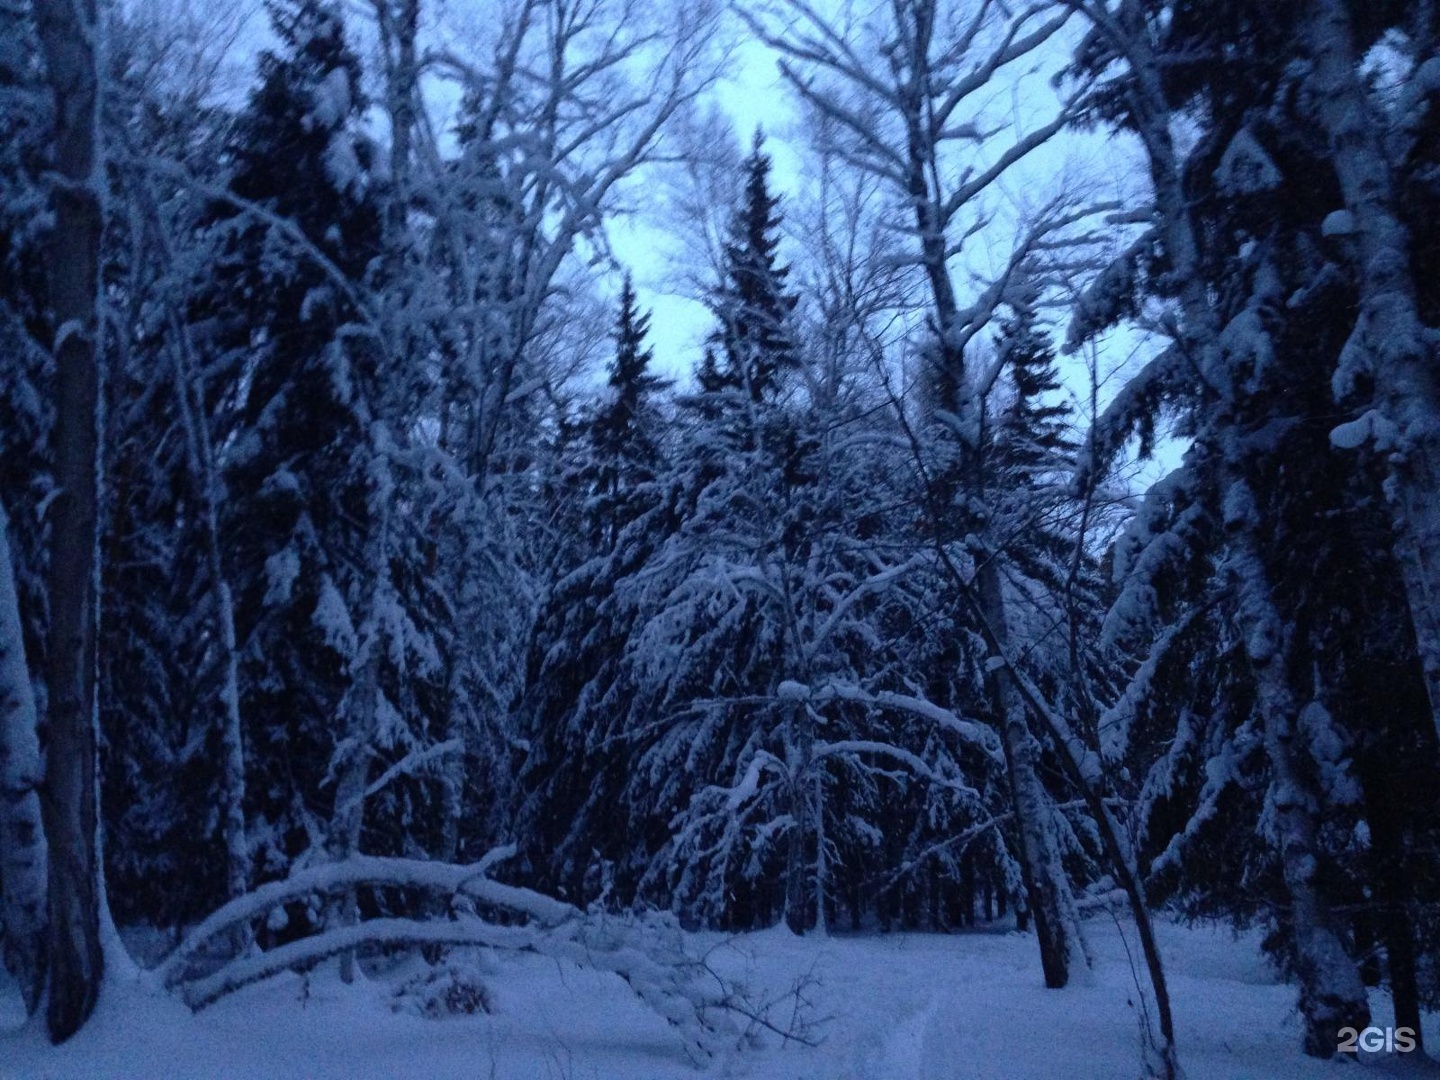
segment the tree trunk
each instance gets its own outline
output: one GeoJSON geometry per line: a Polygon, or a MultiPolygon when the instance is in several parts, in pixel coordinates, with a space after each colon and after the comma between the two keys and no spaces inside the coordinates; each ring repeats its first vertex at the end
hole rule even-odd
{"type": "Polygon", "coordinates": [[[38,794],[42,780],[35,699],[25,656],[17,592],[8,543],[8,521],[0,506],[0,888],[0,910],[3,914],[3,962],[19,984],[28,1014],[37,1010],[44,987],[47,886],[46,875],[47,849],[38,794]]]}
{"type": "MultiPolygon", "coordinates": [[[[1046,986],[1059,989],[1068,983],[1072,958],[1084,963],[1077,913],[1063,871],[1049,818],[1050,808],[1034,767],[1038,749],[1027,727],[1024,704],[1017,698],[1008,670],[994,672],[988,682],[992,711],[1000,723],[1021,843],[1021,862],[1030,910],[1034,917],[1046,986]]],[[[912,202],[922,266],[930,289],[938,334],[939,364],[957,387],[965,387],[965,359],[958,332],[963,321],[949,269],[948,246],[941,214],[929,178],[938,168],[933,141],[926,136],[917,85],[902,106],[906,127],[906,189],[912,202]]],[[[975,574],[984,617],[1003,646],[1008,640],[1008,627],[999,571],[992,558],[984,560],[975,574]]],[[[915,10],[913,55],[928,59],[934,12],[924,4],[915,10]]],[[[971,499],[984,500],[984,467],[978,447],[971,447],[965,476],[971,499]]]]}
{"type": "MultiPolygon", "coordinates": [[[[1303,766],[1297,731],[1298,706],[1285,672],[1285,629],[1274,604],[1266,571],[1250,536],[1241,530],[1232,539],[1225,570],[1234,582],[1239,599],[1237,617],[1256,682],[1256,707],[1262,718],[1266,750],[1272,774],[1268,798],[1270,818],[1291,903],[1291,929],[1300,985],[1300,1007],[1305,1025],[1304,1051],[1311,1056],[1330,1059],[1338,1050],[1338,1031],[1343,1027],[1366,1028],[1371,1017],[1362,980],[1337,931],[1328,899],[1318,878],[1323,853],[1317,837],[1321,800],[1303,766]]],[[[1254,503],[1247,485],[1233,475],[1230,498],[1237,507],[1241,499],[1254,503]]]]}
{"type": "MultiPolygon", "coordinates": [[[[814,769],[812,798],[813,808],[813,820],[816,850],[815,855],[815,882],[814,886],[815,928],[817,935],[824,937],[828,935],[828,924],[826,912],[826,896],[829,873],[824,813],[825,802],[824,793],[824,769],[818,767],[814,769]]],[[[813,725],[811,729],[813,738],[813,725]]]]}
{"type": "MultiPolygon", "coordinates": [[[[176,397],[185,427],[190,468],[202,508],[205,554],[216,611],[215,621],[222,673],[220,697],[223,714],[221,744],[224,757],[222,779],[222,830],[226,853],[227,899],[234,899],[247,891],[249,879],[249,851],[244,810],[245,794],[244,736],[240,697],[239,664],[233,597],[225,572],[219,521],[223,492],[212,439],[204,411],[204,395],[193,364],[185,326],[176,318],[171,321],[176,340],[176,397]]],[[[236,940],[237,950],[248,946],[248,935],[242,932],[236,940]]]]}
{"type": "MultiPolygon", "coordinates": [[[[1386,732],[1371,747],[1357,770],[1364,796],[1365,817],[1370,833],[1370,874],[1374,899],[1374,912],[1360,922],[1384,945],[1396,1028],[1408,1027],[1413,1030],[1417,1050],[1424,1052],[1414,917],[1415,890],[1411,868],[1415,864],[1414,839],[1416,825],[1421,827],[1434,805],[1435,770],[1427,765],[1435,753],[1428,739],[1386,738],[1386,732]]],[[[1404,674],[1396,672],[1395,682],[1403,682],[1404,674]]]]}
{"type": "Polygon", "coordinates": [[[1347,397],[1362,369],[1373,376],[1378,411],[1393,427],[1400,452],[1388,455],[1390,474],[1386,489],[1397,527],[1396,553],[1401,564],[1408,603],[1436,729],[1440,734],[1440,373],[1431,331],[1420,319],[1412,267],[1409,232],[1396,210],[1399,200],[1389,158],[1381,139],[1386,123],[1368,107],[1348,4],[1335,0],[1317,0],[1304,6],[1303,36],[1312,62],[1310,81],[1316,117],[1329,142],[1331,158],[1353,226],[1361,305],[1358,320],[1334,378],[1337,395],[1347,397]]]}
{"type": "MultiPolygon", "coordinates": [[[[1016,690],[1010,670],[1002,667],[989,677],[992,707],[1003,723],[1003,741],[1021,842],[1021,862],[1028,902],[1039,945],[1046,987],[1058,989],[1067,985],[1074,965],[1085,966],[1078,914],[1065,877],[1052,822],[1050,804],[1035,768],[1039,748],[1027,725],[1025,706],[1016,690]]],[[[1006,616],[998,569],[993,559],[986,559],[977,572],[977,584],[984,617],[1002,650],[1008,643],[1006,616]]]]}
{"type": "Polygon", "coordinates": [[[786,701],[783,707],[786,711],[787,759],[792,820],[788,838],[784,921],[793,933],[802,934],[808,929],[807,847],[814,830],[809,777],[813,749],[813,725],[809,722],[808,710],[802,702],[786,701]]]}
{"type": "Polygon", "coordinates": [[[102,223],[100,195],[98,23],[95,0],[34,0],[34,16],[55,104],[55,180],[53,246],[50,262],[50,306],[56,327],[57,406],[54,451],[58,495],[53,506],[49,582],[48,714],[43,815],[49,848],[50,970],[47,1021],[52,1041],[61,1042],[78,1030],[94,1009],[103,972],[99,917],[95,704],[96,576],[98,457],[98,273],[102,223]]]}
{"type": "Polygon", "coordinates": [[[390,169],[391,190],[388,195],[385,219],[385,245],[390,264],[387,271],[393,280],[402,270],[400,262],[408,232],[408,215],[411,187],[411,147],[416,118],[416,101],[418,74],[416,47],[419,17],[419,0],[375,0],[375,8],[386,64],[386,95],[391,128],[390,169]]]}
{"type": "Polygon", "coordinates": [[[447,695],[447,715],[445,740],[458,742],[461,746],[447,757],[441,772],[441,838],[438,856],[441,861],[452,862],[457,860],[460,844],[460,825],[464,810],[467,755],[468,703],[459,669],[459,659],[454,657],[451,661],[452,666],[447,695]]]}
{"type": "MultiPolygon", "coordinates": [[[[1381,905],[1380,918],[1391,992],[1395,1028],[1409,1028],[1415,1043],[1414,1049],[1423,1053],[1424,1047],[1420,992],[1417,973],[1418,963],[1414,929],[1409,907],[1395,887],[1394,878],[1387,882],[1383,876],[1376,882],[1381,905]]],[[[1393,866],[1390,873],[1400,876],[1393,866]]]]}
{"type": "MultiPolygon", "coordinates": [[[[351,691],[357,700],[355,713],[345,734],[352,741],[347,758],[341,766],[336,788],[335,807],[331,825],[331,854],[338,861],[359,854],[364,820],[364,807],[369,778],[378,696],[379,643],[373,640],[368,643],[351,691]]],[[[330,923],[350,927],[358,921],[358,904],[355,887],[346,888],[331,904],[330,923]]],[[[342,981],[348,984],[354,980],[355,958],[353,949],[340,952],[340,973],[342,981]]],[[[370,633],[378,632],[374,626],[370,633]]]]}
{"type": "MultiPolygon", "coordinates": [[[[1161,1036],[1157,1061],[1152,1063],[1162,1077],[1172,1080],[1180,1074],[1167,983],[1142,882],[1131,851],[1122,838],[1122,832],[1103,797],[1102,776],[1098,755],[1081,741],[1066,718],[1054,711],[1008,656],[1005,637],[993,625],[985,600],[976,597],[961,583],[962,595],[970,604],[993,657],[1004,661],[994,674],[1006,674],[1013,697],[1031,711],[1048,728],[1060,751],[1060,762],[1081,793],[1094,820],[1112,868],[1126,894],[1139,937],[1156,1002],[1161,1036]]],[[[1070,944],[1080,963],[1086,963],[1082,940],[1075,934],[1070,944]]],[[[959,571],[945,559],[948,572],[959,582],[959,571]]],[[[1023,930],[1023,914],[1017,900],[1017,925],[1023,930]]]]}
{"type": "MultiPolygon", "coordinates": [[[[372,427],[371,436],[372,470],[367,497],[367,534],[364,551],[364,565],[371,581],[356,652],[350,659],[350,685],[341,709],[346,725],[340,736],[350,744],[337,769],[339,775],[329,837],[331,855],[340,861],[360,852],[374,743],[377,732],[381,694],[381,666],[384,650],[384,608],[394,600],[386,556],[389,548],[390,501],[394,495],[383,441],[372,427]]],[[[331,917],[347,927],[358,920],[357,898],[353,886],[332,906],[331,917]]],[[[354,951],[342,952],[340,964],[342,981],[354,981],[354,951]]]]}

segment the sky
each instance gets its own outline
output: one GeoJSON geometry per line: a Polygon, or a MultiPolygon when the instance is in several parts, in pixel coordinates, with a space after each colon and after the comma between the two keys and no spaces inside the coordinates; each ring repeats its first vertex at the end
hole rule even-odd
{"type": "MultiPolygon", "coordinates": [[[[657,369],[683,383],[697,362],[714,321],[700,298],[705,260],[686,238],[670,202],[673,179],[650,172],[639,175],[623,192],[627,212],[612,219],[606,227],[610,250],[621,268],[632,273],[642,307],[652,313],[650,339],[657,369]]],[[[732,131],[735,157],[744,156],[755,129],[763,127],[772,164],[772,190],[783,198],[799,191],[809,178],[807,140],[795,96],[777,72],[777,54],[732,18],[727,26],[735,41],[724,73],[701,106],[726,118],[732,131]]],[[[1088,178],[1105,197],[1134,198],[1136,158],[1110,136],[1064,134],[1028,157],[1006,183],[1007,193],[1018,204],[1054,185],[1055,178],[1065,173],[1088,178]]],[[[474,44],[473,35],[484,33],[493,0],[427,0],[427,21],[474,44]]],[[[249,10],[248,20],[236,46],[230,50],[230,79],[240,91],[254,84],[253,56],[268,40],[266,21],[258,0],[237,0],[237,11],[249,10]]],[[[1015,90],[997,94],[1000,112],[1020,124],[1053,114],[1056,97],[1046,81],[1034,76],[1015,90]]],[[[1103,365],[1113,370],[1112,386],[1150,351],[1137,338],[1121,336],[1106,344],[1103,365]]],[[[1083,367],[1073,364],[1065,376],[1076,386],[1084,379],[1083,367]]],[[[608,274],[604,288],[618,296],[619,274],[608,274]]],[[[968,246],[985,262],[984,237],[968,246]]],[[[1008,240],[993,242],[997,258],[1008,252],[1008,240]]],[[[436,112],[443,117],[454,102],[435,102],[436,112]]],[[[180,4],[183,0],[146,0],[158,6],[180,4]]],[[[963,273],[956,277],[964,296],[969,284],[963,273]]],[[[1175,460],[1179,450],[1164,453],[1167,465],[1175,460]]],[[[1060,53],[1044,58],[1054,64],[1060,53]]]]}
{"type": "MultiPolygon", "coordinates": [[[[685,378],[700,355],[704,340],[715,321],[675,269],[694,257],[676,242],[673,223],[665,220],[664,200],[653,185],[643,185],[639,205],[650,213],[615,222],[608,228],[613,250],[620,263],[633,273],[642,305],[653,312],[650,336],[657,366],[673,377],[685,378]]],[[[777,69],[778,54],[735,22],[731,29],[739,36],[730,66],[712,94],[712,102],[731,122],[739,153],[748,150],[751,134],[760,126],[767,133],[766,149],[773,159],[772,190],[784,199],[797,193],[810,178],[808,142],[796,97],[777,69]]],[[[1135,198],[1138,157],[1107,135],[1063,133],[1027,157],[1001,185],[1004,200],[1017,207],[1047,196],[1063,175],[1092,184],[1098,196],[1123,202],[1135,198]]],[[[1030,75],[1015,88],[1001,87],[990,108],[1022,130],[1050,119],[1057,108],[1057,95],[1045,77],[1030,75]]],[[[1009,256],[1009,238],[1002,213],[999,229],[968,243],[972,268],[982,272],[1009,256]]],[[[1150,352],[1137,339],[1121,336],[1106,343],[1103,365],[1114,369],[1111,385],[1150,352]]],[[[1050,71],[1067,59],[1073,43],[1067,38],[1041,59],[1050,71]]],[[[956,270],[963,301],[974,286],[963,270],[956,270]]],[[[1067,375],[1077,386],[1086,378],[1084,365],[1073,364],[1067,375]]],[[[790,252],[795,252],[795,238],[789,237],[790,252]]]]}
{"type": "MultiPolygon", "coordinates": [[[[698,360],[705,340],[715,322],[691,286],[682,281],[689,257],[666,221],[662,191],[652,185],[648,196],[643,185],[632,197],[642,212],[640,219],[615,222],[608,230],[617,261],[634,274],[639,302],[653,313],[650,336],[656,364],[667,376],[684,379],[698,360]]],[[[781,194],[797,190],[802,180],[804,150],[797,136],[797,109],[777,69],[777,56],[767,45],[745,34],[734,50],[725,73],[712,92],[710,104],[728,119],[733,129],[736,154],[747,153],[753,133],[762,128],[766,136],[766,150],[772,158],[772,189],[781,194]]]]}
{"type": "MultiPolygon", "coordinates": [[[[675,236],[673,216],[665,206],[668,187],[652,174],[626,186],[625,197],[631,211],[610,220],[605,227],[611,250],[621,269],[632,273],[642,308],[652,312],[650,339],[657,367],[667,376],[683,380],[697,361],[713,320],[694,288],[679,281],[694,263],[675,236]]],[[[775,190],[782,193],[797,189],[801,181],[802,153],[795,138],[796,111],[790,94],[779,77],[776,53],[741,29],[737,20],[730,20],[730,31],[739,34],[722,75],[701,107],[721,113],[733,128],[737,155],[747,151],[754,130],[764,128],[775,190]]],[[[231,94],[240,100],[254,83],[253,56],[273,42],[260,0],[235,0],[243,26],[228,58],[226,82],[231,94]]],[[[494,0],[427,0],[422,17],[433,27],[466,38],[482,25],[494,0]]],[[[447,98],[429,103],[438,120],[447,117],[458,100],[447,98]]],[[[138,0],[148,4],[177,6],[184,0],[138,0]]],[[[607,291],[618,297],[618,275],[611,275],[607,291]]]]}
{"type": "MultiPolygon", "coordinates": [[[[796,193],[807,180],[808,145],[795,95],[777,71],[778,53],[742,30],[731,68],[714,93],[714,102],[728,116],[744,149],[757,125],[764,128],[773,162],[772,190],[783,196],[796,193]]],[[[668,238],[661,223],[623,223],[612,229],[615,254],[634,273],[642,303],[655,313],[650,334],[657,366],[680,379],[688,375],[714,322],[704,305],[676,290],[673,261],[664,256],[668,238]]],[[[1047,197],[1063,176],[1092,185],[1096,196],[1128,206],[1143,193],[1137,149],[1119,142],[1110,133],[1063,133],[1025,158],[1001,184],[1005,200],[1016,208],[1047,197]]],[[[1013,91],[1003,87],[996,96],[998,114],[1023,130],[1049,120],[1057,108],[1057,94],[1044,75],[1027,75],[1013,91]]],[[[1155,352],[1156,345],[1129,331],[1110,334],[1099,345],[1099,369],[1106,374],[1100,393],[1102,407],[1128,376],[1155,352]]],[[[970,242],[970,266],[981,271],[1009,257],[1009,236],[1002,218],[993,238],[981,236],[970,242]]],[[[1083,358],[1060,357],[1061,374],[1082,414],[1088,397],[1089,370],[1083,358]]],[[[1137,481],[1144,485],[1176,466],[1184,446],[1162,438],[1155,460],[1141,469],[1137,481]]],[[[1067,60],[1074,43],[1066,36],[1042,60],[1047,73],[1067,60]]],[[[969,291],[979,287],[958,268],[956,278],[963,304],[969,291]]],[[[1067,319],[1056,318],[1062,336],[1067,319]]]]}

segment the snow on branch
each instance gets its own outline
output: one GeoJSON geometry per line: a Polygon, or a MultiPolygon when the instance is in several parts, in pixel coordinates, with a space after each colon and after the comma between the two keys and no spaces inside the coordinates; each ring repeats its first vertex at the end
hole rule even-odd
{"type": "Polygon", "coordinates": [[[454,920],[426,922],[401,918],[374,919],[289,943],[228,964],[212,975],[183,984],[183,997],[190,1008],[199,1010],[242,988],[289,970],[310,966],[322,960],[362,946],[417,946],[421,945],[486,946],[514,949],[533,947],[536,931],[531,927],[498,927],[473,916],[454,920]]]}
{"type": "Polygon", "coordinates": [[[1175,643],[1183,637],[1199,616],[1207,610],[1209,605],[1201,605],[1186,611],[1172,624],[1165,628],[1152,644],[1148,654],[1129,679],[1120,695],[1103,713],[1098,724],[1102,753],[1108,761],[1120,761],[1129,750],[1131,726],[1143,705],[1152,700],[1155,676],[1161,665],[1168,659],[1175,643]]]}
{"type": "Polygon", "coordinates": [[[435,762],[464,751],[463,739],[453,738],[432,746],[413,751],[387,769],[366,787],[363,793],[336,809],[337,815],[350,811],[385,788],[395,779],[418,772],[435,762]]]}
{"type": "Polygon", "coordinates": [[[358,855],[305,869],[229,902],[201,923],[159,969],[163,985],[179,989],[188,1006],[198,1010],[237,990],[280,973],[363,947],[436,945],[477,946],[530,952],[621,977],[644,1003],[677,1029],[694,1061],[701,1062],[743,1034],[735,1018],[768,1027],[766,1008],[748,1001],[742,991],[685,951],[679,929],[668,916],[616,917],[590,913],[542,894],[490,880],[486,875],[494,865],[515,852],[510,845],[468,865],[358,855]],[[379,918],[326,930],[264,952],[243,956],[205,974],[191,974],[204,944],[287,902],[356,885],[427,890],[461,899],[453,917],[430,920],[379,918]],[[524,920],[517,925],[501,925],[464,910],[477,904],[524,920]]]}
{"type": "Polygon", "coordinates": [[[890,691],[869,692],[858,686],[831,681],[815,691],[813,701],[832,699],[911,713],[957,735],[965,741],[976,746],[998,763],[1003,764],[1004,755],[994,731],[960,717],[951,711],[922,698],[890,691]]]}
{"type": "Polygon", "coordinates": [[[171,987],[184,979],[188,967],[206,942],[270,911],[278,905],[316,893],[363,885],[417,888],[460,895],[525,916],[542,925],[556,925],[580,914],[576,908],[538,893],[493,881],[484,875],[510,848],[503,848],[472,865],[458,865],[414,859],[354,855],[342,861],[324,863],[301,870],[280,881],[271,882],[225,904],[198,925],[161,968],[161,979],[171,987]]]}
{"type": "Polygon", "coordinates": [[[914,773],[939,787],[954,791],[980,802],[982,797],[977,790],[957,779],[944,775],[914,753],[889,743],[867,740],[845,740],[816,744],[812,755],[816,759],[830,756],[860,754],[888,757],[909,767],[914,773]]]}

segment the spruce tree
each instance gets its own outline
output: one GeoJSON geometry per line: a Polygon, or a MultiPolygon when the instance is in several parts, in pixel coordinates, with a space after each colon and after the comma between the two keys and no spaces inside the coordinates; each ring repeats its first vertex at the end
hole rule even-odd
{"type": "MultiPolygon", "coordinates": [[[[1131,731],[1132,741],[1174,736],[1143,785],[1141,805],[1160,868],[1234,918],[1265,921],[1273,944],[1298,975],[1307,1053],[1332,1056],[1338,1028],[1368,1023],[1357,937],[1386,936],[1397,1013],[1416,1018],[1413,904],[1417,881],[1397,876],[1395,855],[1424,821],[1397,813],[1384,791],[1415,783],[1379,745],[1418,750],[1415,775],[1434,770],[1434,746],[1416,734],[1424,726],[1421,639],[1394,633],[1403,605],[1404,513],[1387,521],[1371,491],[1385,489],[1387,429],[1376,412],[1337,429],[1333,392],[1365,396],[1347,373],[1372,344],[1354,320],[1366,303],[1365,273],[1351,262],[1350,219],[1333,211],[1346,200],[1343,152],[1335,147],[1316,85],[1301,89],[1283,58],[1311,49],[1302,32],[1316,8],[1296,4],[1291,18],[1262,17],[1246,5],[1161,5],[1171,18],[1142,21],[1137,4],[1124,4],[1120,19],[1094,27],[1078,61],[1094,72],[1120,52],[1129,57],[1091,98],[1095,115],[1143,134],[1159,211],[1154,226],[1100,282],[1082,309],[1082,332],[1094,332],[1133,308],[1137,294],[1175,303],[1180,315],[1177,338],[1116,400],[1092,441],[1107,454],[1166,407],[1177,409],[1192,445],[1180,470],[1152,488],[1118,555],[1123,586],[1110,623],[1116,636],[1133,635],[1147,652],[1112,718],[1126,724],[1143,715],[1163,727],[1131,731]],[[1196,145],[1181,158],[1160,130],[1179,112],[1201,117],[1196,145]],[[1189,700],[1178,730],[1167,734],[1154,702],[1163,694],[1172,724],[1174,700],[1189,700]],[[1369,690],[1379,678],[1394,692],[1378,724],[1369,690]],[[1377,923],[1358,900],[1362,880],[1388,915],[1377,923]],[[1258,825],[1270,845],[1263,852],[1234,843],[1258,825]],[[1351,841],[1361,824],[1373,840],[1364,858],[1351,841]],[[1348,477],[1336,450],[1355,453],[1348,477]],[[1216,861],[1181,856],[1213,851],[1216,861]]],[[[1387,12],[1356,30],[1372,43],[1395,17],[1387,12]]],[[[1405,338],[1403,311],[1395,319],[1395,342],[1405,338]]]]}
{"type": "Polygon", "coordinates": [[[779,261],[780,231],[779,197],[770,194],[769,181],[772,160],[764,151],[764,134],[757,129],[749,156],[743,161],[744,181],[742,202],[731,221],[724,246],[721,280],[708,301],[720,325],[708,341],[713,352],[702,372],[702,388],[713,391],[724,389],[741,391],[754,404],[774,401],[787,374],[799,366],[799,356],[790,321],[798,299],[785,290],[790,268],[779,261]]]}
{"type": "Polygon", "coordinates": [[[44,670],[44,532],[39,511],[53,487],[49,445],[54,412],[46,392],[53,375],[53,360],[42,346],[52,331],[46,307],[46,198],[42,178],[48,165],[49,108],[33,21],[25,8],[0,10],[0,348],[7,360],[0,367],[0,496],[9,514],[9,544],[14,562],[26,652],[35,671],[44,670]]]}
{"type": "Polygon", "coordinates": [[[216,201],[208,227],[216,250],[212,289],[200,298],[191,317],[213,327],[209,364],[212,407],[219,410],[228,501],[222,526],[228,571],[234,576],[253,813],[264,825],[259,872],[279,872],[325,831],[316,809],[329,801],[322,793],[332,756],[345,734],[338,726],[367,583],[366,542],[374,522],[368,449],[377,391],[377,352],[359,325],[358,290],[380,249],[380,219],[366,170],[368,146],[356,134],[363,108],[358,61],[348,45],[339,11],[319,0],[286,0],[269,5],[279,50],[261,55],[260,80],[234,130],[230,199],[216,201]]]}
{"type": "Polygon", "coordinates": [[[661,464],[661,443],[655,397],[669,385],[669,381],[649,373],[654,354],[643,345],[650,326],[650,314],[640,312],[629,274],[624,277],[614,335],[615,352],[607,368],[607,395],[597,409],[589,427],[595,462],[591,513],[601,533],[599,541],[603,547],[613,544],[615,531],[622,528],[633,511],[627,512],[623,503],[641,487],[653,481],[661,464]]]}
{"type": "Polygon", "coordinates": [[[612,715],[632,690],[619,674],[620,660],[637,613],[626,586],[675,527],[676,500],[682,492],[669,475],[664,453],[668,438],[656,396],[669,382],[649,372],[653,353],[644,345],[650,318],[639,310],[629,275],[623,279],[606,386],[574,449],[579,458],[557,498],[580,504],[573,519],[584,525],[570,562],[561,567],[537,619],[530,644],[524,708],[528,753],[520,782],[523,793],[522,829],[532,850],[531,867],[536,881],[574,900],[592,901],[614,889],[616,868],[620,867],[620,894],[634,893],[625,880],[628,838],[622,795],[633,760],[633,746],[618,737],[612,715]]]}

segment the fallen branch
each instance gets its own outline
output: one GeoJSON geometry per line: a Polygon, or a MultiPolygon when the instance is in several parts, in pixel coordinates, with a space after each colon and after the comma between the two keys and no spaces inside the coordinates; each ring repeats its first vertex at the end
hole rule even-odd
{"type": "Polygon", "coordinates": [[[332,956],[366,947],[445,945],[485,947],[533,953],[619,976],[647,1006],[678,1030],[692,1059],[702,1063],[727,1045],[736,1045],[744,1034],[734,1018],[768,1027],[768,1005],[751,1003],[738,986],[717,977],[702,961],[686,953],[678,926],[667,916],[623,918],[589,913],[539,893],[493,881],[485,875],[493,865],[514,852],[505,847],[468,866],[365,855],[309,867],[284,880],[267,884],[224,905],[195,928],[159,970],[164,985],[178,989],[189,1007],[199,1010],[242,988],[288,970],[309,967],[332,956]],[[460,901],[456,915],[431,921],[403,918],[378,918],[329,930],[262,952],[243,956],[201,975],[191,971],[207,943],[283,905],[312,895],[362,885],[383,888],[419,889],[448,895],[460,901]],[[472,913],[476,905],[522,917],[522,925],[501,926],[472,913]]]}

